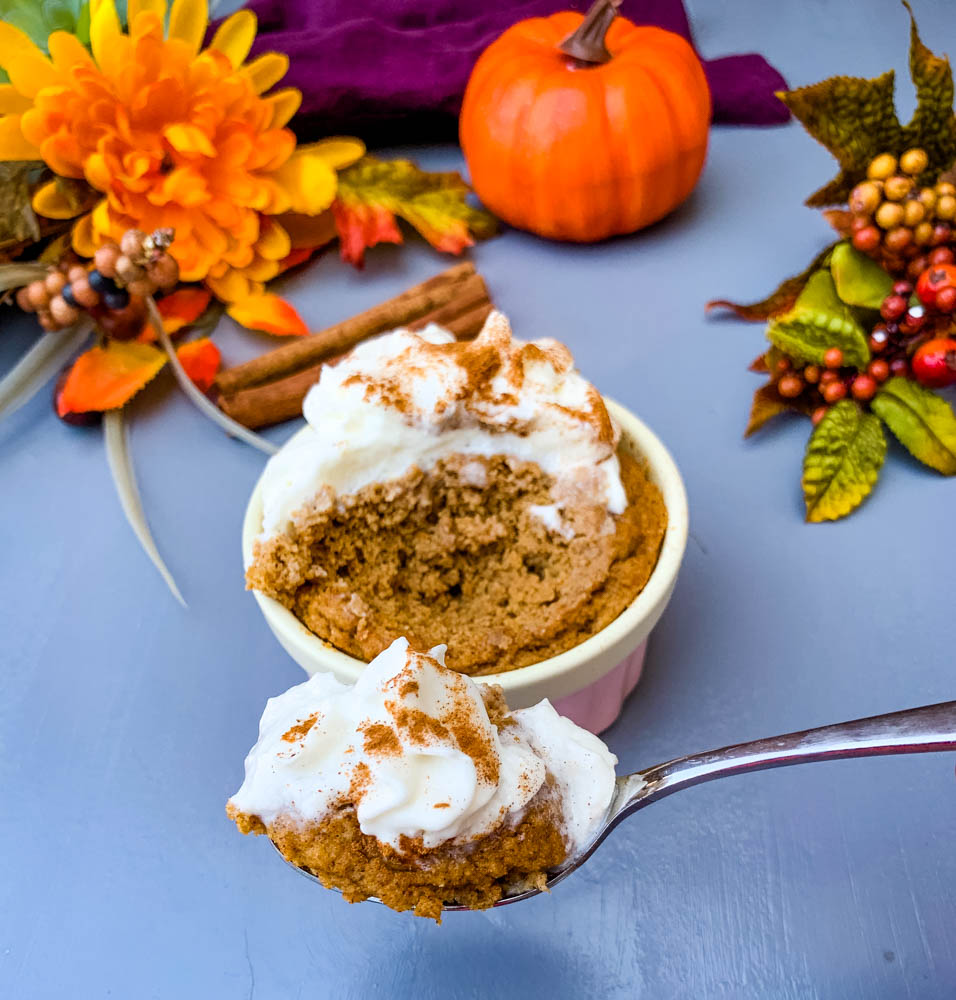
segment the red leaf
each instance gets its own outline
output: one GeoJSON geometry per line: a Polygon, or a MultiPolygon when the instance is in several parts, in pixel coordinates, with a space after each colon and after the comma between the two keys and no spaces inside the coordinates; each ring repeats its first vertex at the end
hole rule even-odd
{"type": "Polygon", "coordinates": [[[165,354],[154,347],[136,342],[109,341],[105,347],[93,347],[76,359],[56,400],[57,413],[62,417],[66,414],[108,410],[121,407],[151,380],[162,368],[167,360],[165,354]]]}
{"type": "Polygon", "coordinates": [[[292,250],[288,256],[279,262],[279,273],[283,273],[309,260],[321,247],[313,247],[311,248],[297,248],[292,250]]]}
{"type": "MultiPolygon", "coordinates": [[[[202,314],[208,306],[212,296],[207,289],[199,287],[183,287],[157,301],[157,308],[163,319],[163,323],[168,333],[173,334],[195,322],[202,314]]],[[[137,339],[143,343],[152,343],[156,338],[156,332],[148,321],[137,339]]]]}
{"type": "Polygon", "coordinates": [[[208,338],[202,338],[197,340],[190,341],[180,346],[177,350],[177,356],[190,378],[203,392],[208,392],[221,365],[221,356],[218,347],[208,338]]]}
{"type": "Polygon", "coordinates": [[[333,211],[341,242],[341,258],[357,267],[363,267],[365,250],[383,242],[400,244],[404,242],[393,213],[379,206],[358,202],[347,205],[338,199],[333,205],[333,211]]]}
{"type": "Polygon", "coordinates": [[[230,303],[226,310],[229,316],[242,326],[278,335],[305,335],[309,333],[308,327],[291,304],[270,292],[252,296],[230,303]]]}

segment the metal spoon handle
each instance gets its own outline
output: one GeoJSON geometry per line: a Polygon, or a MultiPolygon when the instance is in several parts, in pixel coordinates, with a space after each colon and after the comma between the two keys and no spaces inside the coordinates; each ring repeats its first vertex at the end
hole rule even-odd
{"type": "Polygon", "coordinates": [[[854,757],[956,750],[956,700],[754,741],[674,759],[629,776],[617,800],[612,823],[651,802],[686,787],[727,775],[807,762],[854,757]]]}

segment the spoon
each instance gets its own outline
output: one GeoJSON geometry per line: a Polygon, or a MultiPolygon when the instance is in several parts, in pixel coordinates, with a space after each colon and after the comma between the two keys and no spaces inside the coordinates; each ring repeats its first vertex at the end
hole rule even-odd
{"type": "MultiPolygon", "coordinates": [[[[608,811],[598,831],[587,846],[550,873],[544,889],[519,890],[493,904],[497,907],[528,899],[552,888],[584,864],[613,829],[624,819],[640,809],[670,794],[699,783],[730,775],[795,764],[845,758],[956,750],[956,700],[758,740],[682,757],[618,778],[608,811]]],[[[299,872],[318,883],[318,878],[309,871],[287,862],[299,872]]],[[[469,910],[469,906],[444,904],[443,911],[469,910]]]]}

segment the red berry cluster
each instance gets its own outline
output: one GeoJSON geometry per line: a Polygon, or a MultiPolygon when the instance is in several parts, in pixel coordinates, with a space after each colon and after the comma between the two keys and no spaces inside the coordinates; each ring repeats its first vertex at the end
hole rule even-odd
{"type": "Polygon", "coordinates": [[[889,360],[896,374],[910,375],[926,386],[939,387],[956,383],[956,341],[951,337],[956,309],[956,255],[948,248],[938,248],[932,256],[932,263],[919,276],[915,285],[908,281],[897,282],[881,306],[882,323],[875,328],[870,339],[871,351],[889,360]]]}
{"type": "Polygon", "coordinates": [[[120,243],[106,243],[95,252],[92,269],[77,263],[52,268],[45,278],[37,280],[17,291],[16,301],[23,311],[36,313],[41,326],[48,331],[61,329],[77,322],[83,310],[93,315],[108,336],[123,340],[138,333],[145,318],[144,300],[147,296],[171,290],[179,280],[178,264],[167,251],[175,236],[172,229],[160,229],[149,235],[132,228],[124,234],[120,243]]]}
{"type": "Polygon", "coordinates": [[[790,358],[782,357],[776,361],[773,373],[779,395],[788,400],[800,400],[811,414],[814,424],[818,423],[832,405],[849,396],[860,402],[868,402],[876,393],[881,383],[891,376],[893,370],[888,362],[879,358],[872,360],[865,372],[843,366],[843,351],[835,346],[825,350],[824,365],[809,364],[797,369],[790,358]]]}

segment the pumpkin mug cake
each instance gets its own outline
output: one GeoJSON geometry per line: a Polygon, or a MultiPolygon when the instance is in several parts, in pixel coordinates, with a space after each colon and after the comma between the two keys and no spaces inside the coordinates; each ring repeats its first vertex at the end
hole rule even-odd
{"type": "Polygon", "coordinates": [[[260,723],[259,739],[246,758],[244,783],[227,804],[227,812],[243,833],[266,833],[287,860],[317,876],[326,887],[339,889],[350,903],[374,897],[392,907],[439,920],[444,903],[488,908],[509,892],[544,885],[548,872],[588,845],[598,830],[614,793],[616,760],[601,740],[557,714],[548,701],[510,714],[499,687],[479,684],[443,665],[444,646],[425,654],[412,650],[405,639],[398,639],[372,661],[353,686],[343,684],[322,672],[268,702],[260,723]]]}
{"type": "Polygon", "coordinates": [[[366,663],[402,634],[421,649],[448,642],[448,667],[472,675],[498,673],[533,664],[575,647],[613,621],[643,588],[655,567],[668,519],[663,500],[644,463],[620,446],[620,431],[596,389],[576,372],[569,351],[555,340],[518,341],[501,313],[494,312],[475,341],[461,342],[437,326],[418,332],[397,330],[363,343],[335,365],[326,367],[303,404],[308,427],[270,460],[262,479],[263,526],[247,569],[247,585],[279,601],[319,638],[366,663]]]}

